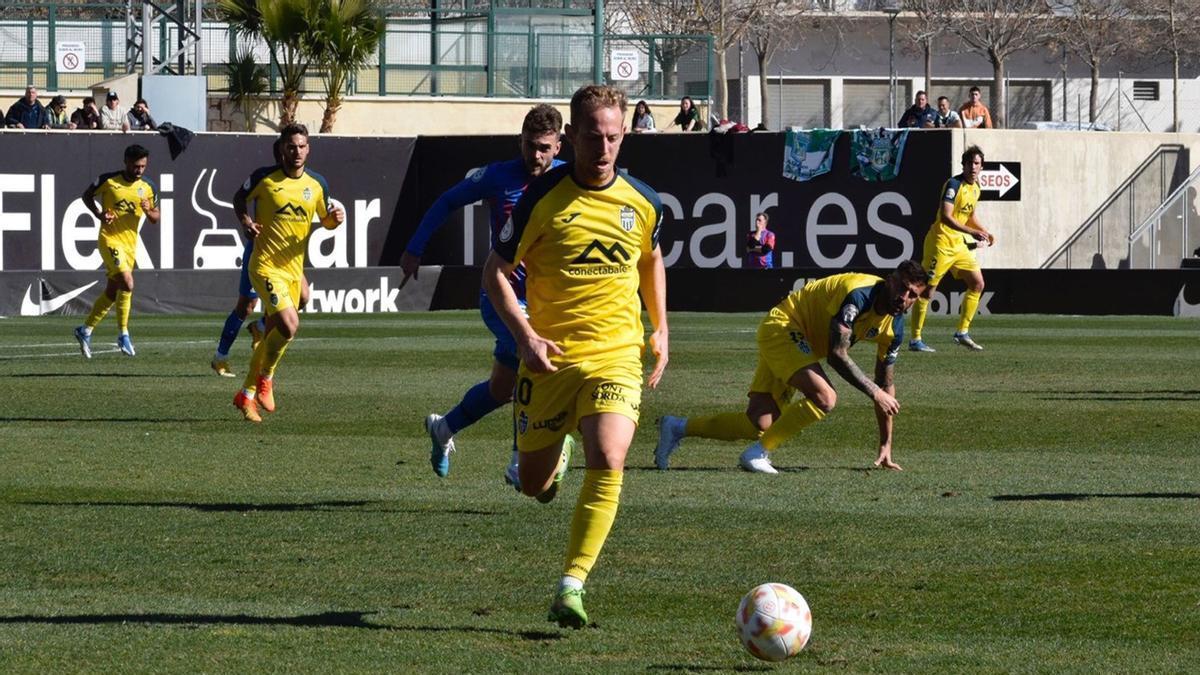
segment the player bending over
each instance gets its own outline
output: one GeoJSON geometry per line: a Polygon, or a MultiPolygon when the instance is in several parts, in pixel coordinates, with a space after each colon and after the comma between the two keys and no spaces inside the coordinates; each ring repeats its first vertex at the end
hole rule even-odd
{"type": "Polygon", "coordinates": [[[667,470],[670,457],[684,437],[754,441],[739,457],[739,466],[750,472],[776,474],[769,455],[805,427],[826,417],[836,405],[838,395],[820,362],[824,357],[833,371],[873,400],[879,429],[879,450],[874,465],[897,470],[902,468],[892,460],[893,418],[900,410],[893,381],[894,365],[903,342],[904,315],[927,285],[925,271],[913,261],[905,261],[884,280],[872,275],[851,273],[836,275],[808,283],[770,310],[757,329],[758,363],[749,391],[747,410],[700,417],[663,416],[659,421],[659,440],[654,453],[657,468],[667,470]],[[867,377],[848,355],[849,348],[859,340],[878,343],[873,380],[867,377]],[[798,391],[803,397],[792,400],[798,391]]]}

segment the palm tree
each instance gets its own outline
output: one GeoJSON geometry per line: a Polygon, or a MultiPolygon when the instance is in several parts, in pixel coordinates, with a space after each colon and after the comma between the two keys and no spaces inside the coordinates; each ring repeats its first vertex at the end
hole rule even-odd
{"type": "Polygon", "coordinates": [[[314,14],[309,21],[313,29],[309,34],[306,45],[315,65],[319,66],[325,91],[325,107],[320,132],[329,133],[333,130],[350,74],[367,65],[375,54],[384,31],[385,25],[378,0],[326,0],[313,5],[314,14]]]}
{"type": "Polygon", "coordinates": [[[249,132],[253,131],[255,118],[262,108],[261,97],[268,89],[267,68],[257,62],[251,49],[243,49],[236,58],[225,66],[225,72],[228,82],[228,99],[238,105],[244,118],[245,130],[249,132]]]}
{"type": "Polygon", "coordinates": [[[260,39],[265,41],[279,70],[282,88],[280,124],[284,126],[294,121],[304,77],[312,60],[310,52],[306,47],[306,41],[314,30],[310,22],[321,0],[219,0],[218,6],[223,18],[237,34],[250,39],[260,39]]]}

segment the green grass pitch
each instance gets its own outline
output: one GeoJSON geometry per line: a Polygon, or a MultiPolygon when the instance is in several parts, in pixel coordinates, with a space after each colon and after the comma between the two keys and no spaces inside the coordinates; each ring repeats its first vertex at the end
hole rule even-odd
{"type": "MultiPolygon", "coordinates": [[[[834,669],[855,672],[1017,672],[1195,671],[1200,656],[1200,321],[1163,318],[982,317],[971,331],[987,350],[973,355],[950,344],[951,321],[935,316],[925,334],[938,354],[903,354],[896,370],[900,402],[895,453],[905,472],[867,471],[875,454],[876,428],[868,399],[833,376],[841,396],[837,410],[775,454],[780,477],[749,475],[736,469],[737,444],[686,439],[668,473],[653,470],[656,416],[740,409],[754,364],[756,315],[673,314],[671,362],[661,389],[643,395],[643,425],[631,450],[617,523],[588,585],[587,607],[597,625],[574,633],[543,621],[562,561],[579,475],[546,507],[503,485],[511,422],[505,408],[460,434],[449,478],[436,479],[429,467],[423,416],[448,409],[489,369],[491,342],[474,312],[382,316],[307,316],[278,373],[279,411],[257,427],[242,421],[230,402],[240,380],[218,379],[207,366],[223,316],[134,316],[135,359],[112,352],[113,318],[97,329],[94,360],[80,359],[70,332],[79,318],[0,319],[0,672],[709,672],[834,669]],[[790,583],[806,596],[815,616],[809,649],[779,668],[753,660],[734,639],[733,614],[742,593],[764,580],[790,583]]],[[[244,371],[249,346],[242,337],[232,362],[244,371]]],[[[874,349],[860,345],[851,353],[865,365],[874,349]]]]}

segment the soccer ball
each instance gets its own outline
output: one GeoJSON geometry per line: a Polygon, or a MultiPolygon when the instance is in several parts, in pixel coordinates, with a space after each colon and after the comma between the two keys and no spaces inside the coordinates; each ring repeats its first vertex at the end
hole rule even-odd
{"type": "Polygon", "coordinates": [[[760,659],[773,662],[782,661],[800,652],[806,645],[811,635],[812,625],[811,611],[804,597],[790,586],[779,583],[766,583],[753,588],[742,599],[735,618],[738,635],[745,648],[754,656],[760,659]]]}

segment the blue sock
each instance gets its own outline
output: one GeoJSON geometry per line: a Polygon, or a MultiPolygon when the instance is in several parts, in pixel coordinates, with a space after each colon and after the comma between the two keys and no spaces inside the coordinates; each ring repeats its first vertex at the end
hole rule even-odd
{"type": "Polygon", "coordinates": [[[456,433],[462,429],[474,423],[499,407],[504,404],[495,400],[490,394],[488,381],[483,381],[475,385],[468,390],[460,403],[445,415],[445,420],[452,433],[456,433]]]}
{"type": "Polygon", "coordinates": [[[231,311],[225,322],[218,346],[217,350],[218,354],[227,356],[240,331],[244,322],[244,318],[238,316],[236,312],[231,311]]]}

